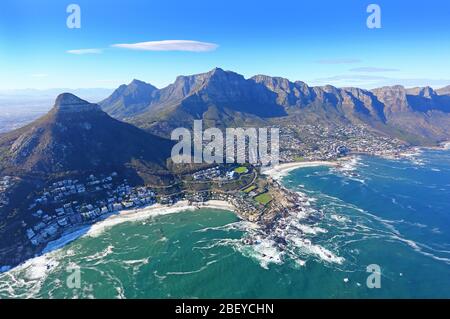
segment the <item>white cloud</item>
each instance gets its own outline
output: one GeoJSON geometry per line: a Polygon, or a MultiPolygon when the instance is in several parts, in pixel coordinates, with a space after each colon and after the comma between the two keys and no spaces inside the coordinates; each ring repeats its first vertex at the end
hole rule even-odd
{"type": "Polygon", "coordinates": [[[359,59],[349,58],[337,58],[335,59],[324,59],[315,61],[316,63],[321,64],[351,64],[363,62],[359,59]]]}
{"type": "Polygon", "coordinates": [[[82,49],[70,50],[66,51],[67,53],[72,54],[78,55],[91,54],[100,54],[104,51],[101,49],[91,48],[93,49],[82,49]]]}
{"type": "Polygon", "coordinates": [[[363,67],[359,68],[354,68],[349,70],[352,72],[362,72],[362,73],[366,72],[370,73],[381,72],[395,72],[400,71],[399,69],[389,68],[368,67],[367,67],[363,67]]]}
{"type": "Polygon", "coordinates": [[[187,40],[165,40],[161,41],[153,41],[136,43],[124,44],[113,44],[112,47],[129,49],[133,50],[152,51],[180,51],[197,52],[201,52],[214,51],[218,46],[217,44],[204,42],[195,41],[187,40]]]}
{"type": "Polygon", "coordinates": [[[419,87],[430,86],[436,88],[443,87],[450,84],[450,79],[440,79],[418,78],[398,78],[364,74],[342,74],[344,75],[339,75],[316,79],[311,84],[319,85],[331,84],[338,87],[355,86],[365,88],[372,88],[396,85],[402,85],[406,87],[419,87]]]}
{"type": "Polygon", "coordinates": [[[385,80],[389,78],[381,76],[365,75],[357,75],[349,74],[347,75],[339,75],[328,77],[316,79],[317,82],[329,82],[348,81],[372,81],[385,80]]]}

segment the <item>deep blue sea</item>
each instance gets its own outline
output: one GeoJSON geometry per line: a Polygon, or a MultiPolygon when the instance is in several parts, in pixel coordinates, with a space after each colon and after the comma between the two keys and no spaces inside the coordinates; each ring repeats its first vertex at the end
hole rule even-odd
{"type": "Polygon", "coordinates": [[[249,298],[450,298],[450,151],[438,150],[427,150],[399,161],[365,156],[355,157],[342,169],[323,167],[304,168],[293,171],[282,179],[285,186],[304,195],[309,204],[306,214],[293,215],[280,222],[274,232],[286,239],[287,246],[281,250],[272,238],[263,236],[255,225],[241,221],[231,212],[207,209],[156,216],[115,225],[93,235],[81,237],[63,248],[33,259],[18,267],[0,275],[0,298],[27,297],[56,298],[216,298],[220,297],[249,298]],[[380,288],[368,288],[368,265],[377,265],[380,270],[380,288]],[[80,287],[67,287],[67,279],[74,265],[80,269],[80,287]],[[241,239],[250,235],[257,239],[254,245],[246,245],[241,239]]]}

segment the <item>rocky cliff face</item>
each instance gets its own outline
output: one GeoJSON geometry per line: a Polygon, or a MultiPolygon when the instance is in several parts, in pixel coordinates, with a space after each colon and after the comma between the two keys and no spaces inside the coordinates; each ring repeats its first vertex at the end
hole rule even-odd
{"type": "Polygon", "coordinates": [[[428,87],[418,87],[407,89],[406,91],[408,95],[417,96],[419,97],[431,99],[436,97],[438,95],[437,94],[431,87],[427,86],[428,87]]]}
{"type": "Polygon", "coordinates": [[[450,85],[448,86],[447,86],[437,90],[435,91],[440,95],[450,95],[450,85]]]}
{"type": "Polygon", "coordinates": [[[285,78],[277,77],[271,77],[263,75],[258,75],[250,79],[257,83],[258,83],[269,89],[271,91],[277,94],[277,103],[285,107],[303,107],[307,105],[313,101],[316,96],[314,90],[309,87],[303,82],[299,81],[295,82],[291,82],[285,78]]]}
{"type": "Polygon", "coordinates": [[[144,111],[154,98],[154,94],[159,90],[150,84],[137,80],[133,80],[129,85],[122,85],[114,91],[112,95],[98,104],[107,112],[107,113],[116,118],[124,118],[138,114],[144,111]]]}
{"type": "Polygon", "coordinates": [[[406,89],[401,86],[394,86],[372,90],[383,105],[387,124],[391,127],[402,131],[402,138],[417,144],[431,144],[439,141],[448,140],[450,137],[450,99],[446,96],[439,96],[431,87],[406,89]]]}
{"type": "MultiPolygon", "coordinates": [[[[287,123],[292,116],[297,121],[302,121],[313,124],[317,121],[347,123],[364,123],[384,133],[418,144],[427,144],[450,138],[448,124],[450,116],[450,95],[446,95],[446,88],[436,91],[429,87],[406,89],[401,85],[368,90],[357,88],[337,88],[330,85],[318,87],[310,87],[305,83],[300,81],[292,82],[285,78],[260,75],[247,79],[236,73],[216,68],[209,72],[190,76],[181,76],[172,84],[165,88],[152,93],[152,98],[143,111],[134,114],[128,114],[128,121],[159,134],[166,135],[173,127],[188,126],[195,119],[203,119],[212,126],[262,125],[275,118],[285,118],[287,123]]],[[[108,106],[104,102],[103,106],[106,111],[108,106]]]]}
{"type": "Polygon", "coordinates": [[[400,112],[408,112],[412,111],[408,103],[407,97],[407,93],[404,87],[397,85],[399,86],[384,87],[372,90],[372,91],[377,98],[384,106],[384,110],[385,114],[390,114],[400,112]]]}

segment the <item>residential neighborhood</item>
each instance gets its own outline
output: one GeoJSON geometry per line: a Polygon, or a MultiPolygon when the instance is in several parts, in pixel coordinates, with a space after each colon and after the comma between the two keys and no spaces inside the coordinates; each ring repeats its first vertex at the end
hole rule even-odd
{"type": "Polygon", "coordinates": [[[73,180],[69,179],[56,182],[44,190],[40,196],[36,197],[29,209],[34,217],[38,220],[37,224],[31,227],[26,230],[27,236],[34,246],[47,242],[58,234],[71,227],[86,223],[90,223],[111,213],[126,209],[152,204],[156,202],[155,197],[155,193],[146,187],[130,187],[126,180],[120,180],[117,173],[111,173],[110,175],[98,178],[91,174],[85,181],[73,180]]]}
{"type": "Polygon", "coordinates": [[[314,125],[304,125],[290,124],[280,129],[280,162],[289,162],[303,160],[309,161],[322,160],[333,160],[351,153],[364,153],[369,155],[386,156],[395,156],[408,148],[407,144],[397,139],[379,134],[377,134],[363,125],[353,125],[343,126],[339,125],[329,126],[325,126],[320,124],[314,125]]]}

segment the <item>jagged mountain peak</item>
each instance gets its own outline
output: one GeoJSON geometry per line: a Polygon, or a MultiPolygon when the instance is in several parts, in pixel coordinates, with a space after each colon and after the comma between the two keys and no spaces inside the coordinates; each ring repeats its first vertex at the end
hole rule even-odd
{"type": "Polygon", "coordinates": [[[216,67],[214,68],[208,72],[207,73],[207,74],[214,75],[218,75],[231,72],[232,71],[226,71],[219,67],[216,67]]]}
{"type": "Polygon", "coordinates": [[[425,87],[420,91],[419,95],[425,97],[429,97],[437,95],[435,94],[437,93],[433,90],[434,89],[428,86],[427,86],[425,87]]]}
{"type": "Polygon", "coordinates": [[[133,79],[128,85],[124,84],[118,88],[107,98],[99,103],[103,110],[112,116],[120,118],[141,112],[143,110],[151,103],[158,89],[154,86],[141,80],[133,79]]]}
{"type": "Polygon", "coordinates": [[[129,85],[135,84],[136,85],[150,85],[150,84],[145,82],[138,79],[133,79],[130,83],[129,85]]]}
{"type": "Polygon", "coordinates": [[[137,93],[143,92],[145,93],[150,92],[150,93],[156,90],[157,90],[157,88],[151,84],[137,79],[133,79],[128,85],[125,85],[125,89],[130,93],[138,92],[137,93]]]}
{"type": "Polygon", "coordinates": [[[438,95],[437,94],[431,87],[427,86],[425,87],[419,87],[408,89],[407,88],[407,93],[411,95],[417,95],[417,96],[430,99],[438,95]]]}
{"type": "Polygon", "coordinates": [[[157,90],[157,88],[151,84],[138,79],[134,79],[127,85],[125,84],[120,87],[124,87],[127,91],[132,92],[132,91],[141,90],[150,91],[157,90]]]}

